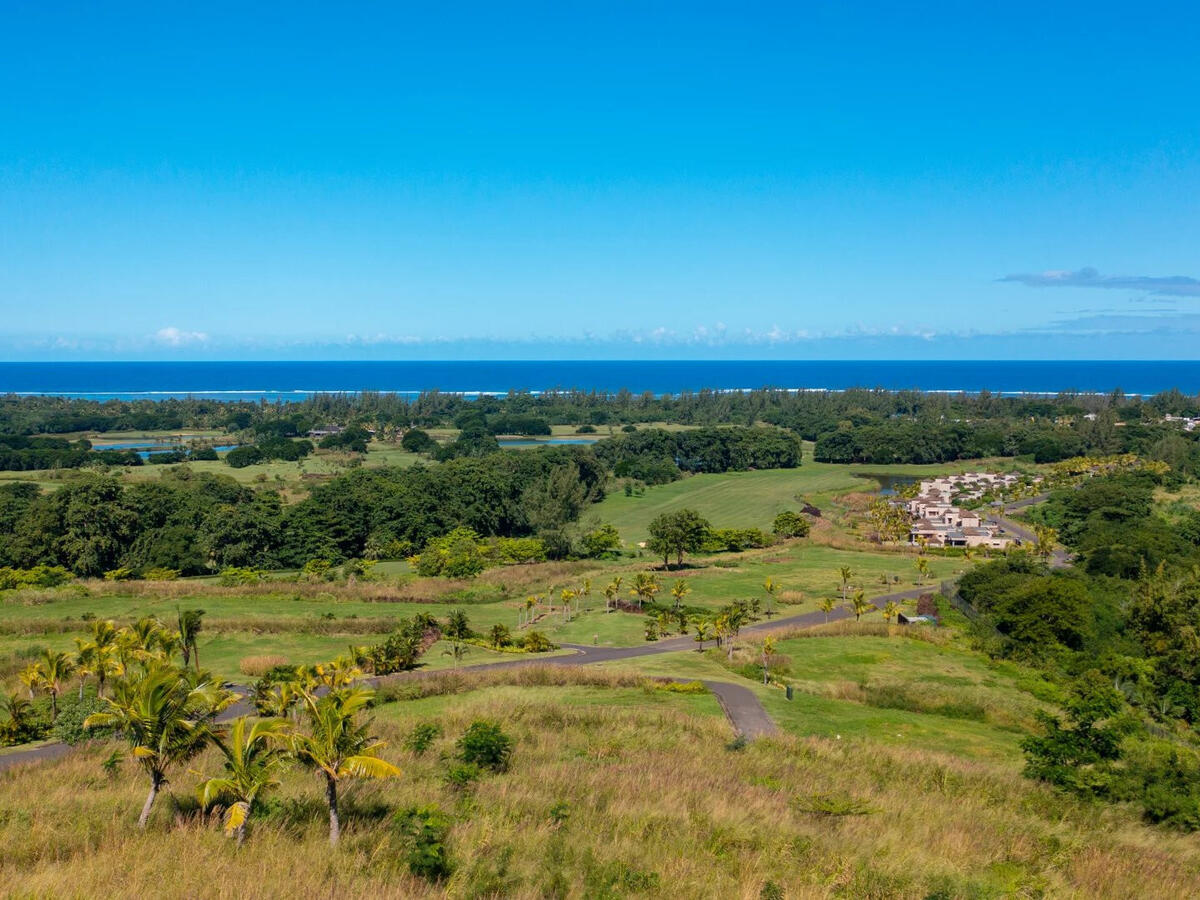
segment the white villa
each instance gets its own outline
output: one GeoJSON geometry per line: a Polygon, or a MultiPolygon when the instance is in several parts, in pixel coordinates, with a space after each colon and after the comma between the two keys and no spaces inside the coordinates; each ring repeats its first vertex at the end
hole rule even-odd
{"type": "Polygon", "coordinates": [[[909,500],[898,501],[912,518],[909,541],[915,543],[922,539],[933,547],[984,548],[1002,550],[1014,543],[1013,538],[1001,533],[999,527],[989,523],[977,512],[961,508],[955,504],[968,500],[981,498],[990,491],[1016,483],[1019,476],[987,473],[967,473],[925,480],[920,483],[917,496],[909,500]]]}

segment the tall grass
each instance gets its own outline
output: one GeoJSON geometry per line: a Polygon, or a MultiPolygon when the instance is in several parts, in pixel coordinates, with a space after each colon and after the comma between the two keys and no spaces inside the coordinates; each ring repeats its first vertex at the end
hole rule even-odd
{"type": "MultiPolygon", "coordinates": [[[[730,751],[728,727],[714,717],[695,717],[663,707],[619,708],[553,701],[543,689],[523,701],[519,690],[500,687],[457,696],[436,709],[375,723],[404,777],[354,786],[344,803],[346,829],[339,850],[328,849],[318,782],[310,775],[291,771],[238,852],[190,798],[197,775],[180,772],[170,787],[179,803],[163,802],[145,834],[132,827],[146,787],[130,767],[111,780],[99,768],[110,747],[90,747],[62,761],[0,774],[0,884],[21,896],[386,897],[584,897],[757,898],[767,880],[783,886],[787,897],[1003,897],[1174,898],[1200,895],[1200,849],[1193,839],[1149,829],[1122,812],[1074,802],[1007,771],[938,754],[845,742],[777,737],[730,751]],[[454,872],[446,883],[432,885],[407,874],[400,837],[390,823],[392,810],[437,803],[453,821],[447,841],[454,872]],[[510,771],[483,779],[466,795],[447,785],[443,775],[456,738],[474,718],[494,719],[517,740],[510,771]],[[399,749],[414,724],[435,714],[444,735],[419,758],[399,749]]],[[[211,751],[189,768],[211,774],[219,765],[211,751]]]]}

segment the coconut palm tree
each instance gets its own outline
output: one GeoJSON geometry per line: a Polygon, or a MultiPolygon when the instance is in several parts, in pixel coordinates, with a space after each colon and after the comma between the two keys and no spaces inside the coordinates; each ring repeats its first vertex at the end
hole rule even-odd
{"type": "Polygon", "coordinates": [[[918,575],[917,581],[918,585],[922,584],[929,571],[929,561],[928,557],[921,556],[916,561],[915,565],[918,575]]]}
{"type": "Polygon", "coordinates": [[[769,682],[769,661],[774,653],[776,643],[776,639],[772,636],[768,635],[763,638],[761,651],[762,655],[763,683],[766,686],[769,682]]]}
{"type": "Polygon", "coordinates": [[[828,623],[830,615],[835,608],[836,608],[837,602],[835,598],[827,597],[821,600],[818,605],[820,610],[825,613],[825,622],[828,623]]]}
{"type": "Polygon", "coordinates": [[[883,613],[885,620],[889,623],[896,619],[902,608],[893,600],[888,600],[883,609],[883,613]]]}
{"type": "Polygon", "coordinates": [[[274,774],[286,760],[291,725],[282,719],[259,719],[252,722],[242,715],[233,721],[227,740],[217,737],[213,740],[224,756],[224,775],[205,780],[197,789],[201,802],[206,808],[217,801],[225,804],[224,830],[227,835],[236,837],[237,847],[244,843],[247,822],[260,795],[278,784],[274,774]]]}
{"type": "Polygon", "coordinates": [[[150,780],[151,787],[138,820],[138,828],[145,828],[158,793],[166,783],[169,770],[196,756],[214,735],[216,716],[237,699],[237,695],[220,687],[207,675],[179,669],[171,665],[160,665],[136,676],[119,680],[114,684],[113,696],[104,698],[107,709],[86,717],[84,727],[113,727],[122,733],[132,749],[132,755],[144,769],[150,780]]]}
{"type": "Polygon", "coordinates": [[[18,674],[18,678],[28,691],[29,699],[33,700],[35,696],[35,689],[40,685],[40,669],[36,663],[30,663],[20,670],[18,674]]]}
{"type": "Polygon", "coordinates": [[[450,647],[444,650],[442,654],[453,657],[454,665],[454,669],[458,667],[465,656],[469,651],[467,646],[459,641],[455,640],[450,647]]]}
{"type": "Polygon", "coordinates": [[[772,604],[781,586],[773,577],[767,577],[764,582],[763,588],[767,595],[767,604],[765,613],[768,618],[773,614],[772,604]]]}
{"type": "Polygon", "coordinates": [[[48,649],[43,652],[42,657],[38,664],[38,682],[40,686],[50,698],[51,704],[51,723],[55,722],[57,718],[57,699],[66,681],[74,671],[74,663],[68,653],[60,651],[53,651],[48,649]]]}
{"type": "Polygon", "coordinates": [[[563,604],[563,613],[564,621],[570,621],[571,602],[576,598],[576,591],[569,588],[563,588],[560,593],[560,598],[563,604]]]}
{"type": "Polygon", "coordinates": [[[296,758],[304,765],[320,774],[325,780],[326,798],[329,814],[330,844],[336,846],[340,837],[340,822],[338,810],[338,785],[344,778],[381,778],[399,776],[399,769],[377,756],[385,744],[369,734],[371,720],[356,725],[355,716],[369,705],[374,692],[364,688],[352,688],[331,692],[319,698],[311,693],[305,693],[303,705],[310,732],[293,734],[292,747],[296,758]]]}
{"type": "Polygon", "coordinates": [[[672,612],[678,612],[686,595],[692,591],[685,580],[680,579],[675,581],[671,589],[671,594],[673,599],[672,612]]]}
{"type": "Polygon", "coordinates": [[[1058,537],[1057,531],[1053,528],[1045,525],[1035,524],[1034,529],[1035,538],[1034,547],[1035,554],[1044,560],[1049,558],[1054,553],[1054,547],[1058,537]]]}
{"type": "Polygon", "coordinates": [[[606,612],[611,612],[616,604],[616,598],[619,594],[621,590],[623,580],[621,576],[616,576],[604,589],[604,593],[606,600],[606,612]]]}
{"type": "Polygon", "coordinates": [[[696,634],[694,639],[698,644],[697,652],[703,652],[704,646],[704,642],[710,638],[712,630],[712,625],[706,620],[702,619],[695,622],[696,634]]]}
{"type": "Polygon", "coordinates": [[[205,613],[203,609],[188,609],[177,612],[179,641],[185,669],[192,660],[199,671],[198,646],[198,636],[202,628],[202,618],[205,613]]]}
{"type": "Polygon", "coordinates": [[[661,589],[653,573],[643,572],[638,572],[635,577],[633,586],[629,593],[638,599],[639,608],[642,608],[644,602],[652,602],[656,595],[661,589]]]}
{"type": "Polygon", "coordinates": [[[841,566],[839,572],[841,577],[843,602],[846,602],[847,597],[848,585],[854,574],[850,566],[841,566]]]}
{"type": "Polygon", "coordinates": [[[871,611],[875,607],[866,599],[865,592],[861,589],[855,591],[852,600],[851,611],[854,613],[856,621],[860,620],[862,615],[871,611]]]}

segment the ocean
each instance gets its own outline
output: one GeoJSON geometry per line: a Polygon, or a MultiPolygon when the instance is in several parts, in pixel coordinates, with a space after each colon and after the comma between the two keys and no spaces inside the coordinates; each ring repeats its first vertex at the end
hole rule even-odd
{"type": "Polygon", "coordinates": [[[464,394],[504,394],[511,390],[540,392],[555,389],[673,393],[702,390],[741,390],[768,387],[801,390],[842,390],[854,387],[1010,394],[1053,394],[1065,391],[1108,392],[1119,387],[1128,394],[1148,395],[1175,388],[1189,394],[1200,394],[1200,361],[529,361],[207,362],[0,362],[0,393],[56,395],[98,399],[155,399],[193,397],[227,400],[291,400],[322,392],[382,391],[410,395],[431,389],[464,394]]]}

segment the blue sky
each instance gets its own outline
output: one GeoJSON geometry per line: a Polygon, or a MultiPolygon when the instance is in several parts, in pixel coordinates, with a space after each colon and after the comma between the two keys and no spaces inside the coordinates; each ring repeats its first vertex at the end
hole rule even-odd
{"type": "Polygon", "coordinates": [[[1200,14],[1186,4],[479,4],[5,4],[0,49],[0,359],[453,358],[1197,358],[1200,338],[1200,69],[1195,63],[1200,14]]]}

